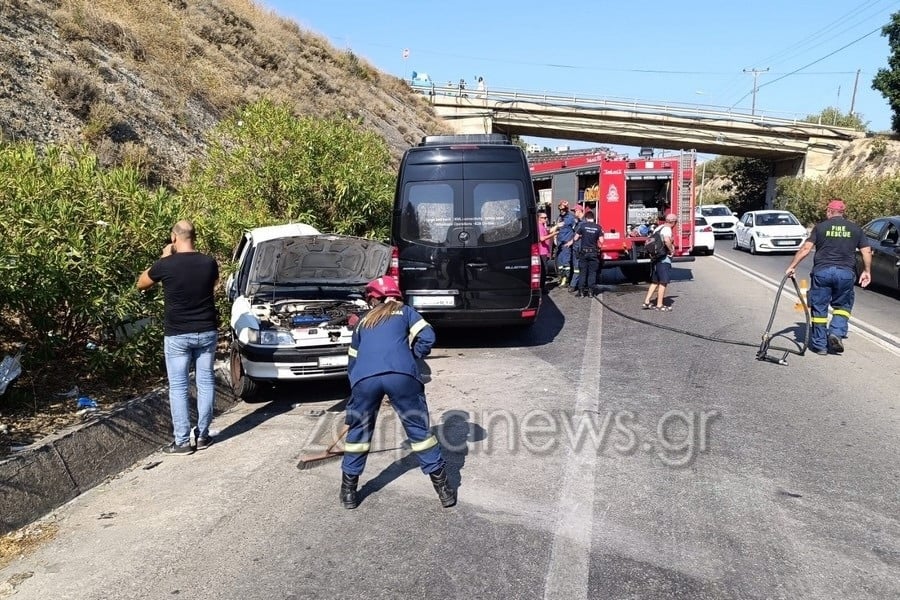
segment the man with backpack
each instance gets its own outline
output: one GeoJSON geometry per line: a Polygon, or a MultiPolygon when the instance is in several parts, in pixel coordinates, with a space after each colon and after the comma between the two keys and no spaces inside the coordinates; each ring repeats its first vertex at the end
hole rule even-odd
{"type": "Polygon", "coordinates": [[[673,213],[668,213],[663,224],[658,226],[651,235],[651,240],[655,235],[662,242],[664,249],[661,255],[652,259],[651,283],[648,289],[642,308],[646,310],[653,309],[663,311],[670,311],[672,307],[665,305],[665,293],[671,278],[671,256],[675,253],[674,240],[674,229],[677,222],[677,216],[673,213]],[[651,303],[654,293],[658,293],[655,305],[651,303]]]}

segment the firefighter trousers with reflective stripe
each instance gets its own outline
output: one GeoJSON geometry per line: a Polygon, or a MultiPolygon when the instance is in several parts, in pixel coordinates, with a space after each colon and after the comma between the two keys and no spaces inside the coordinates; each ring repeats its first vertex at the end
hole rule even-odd
{"type": "Polygon", "coordinates": [[[360,475],[364,470],[378,413],[383,397],[387,395],[401,422],[406,435],[424,473],[429,474],[444,466],[440,445],[430,430],[430,422],[423,384],[413,376],[397,373],[389,373],[362,379],[353,386],[350,400],[347,407],[346,422],[349,427],[344,447],[342,471],[351,475],[360,475]]]}
{"type": "Polygon", "coordinates": [[[810,343],[810,347],[816,349],[825,349],[827,345],[827,335],[834,335],[840,338],[847,338],[849,321],[855,298],[854,284],[855,280],[855,272],[851,269],[830,266],[819,269],[811,274],[811,285],[808,294],[812,328],[810,343]],[[828,319],[828,312],[829,304],[833,309],[830,325],[828,319]]]}

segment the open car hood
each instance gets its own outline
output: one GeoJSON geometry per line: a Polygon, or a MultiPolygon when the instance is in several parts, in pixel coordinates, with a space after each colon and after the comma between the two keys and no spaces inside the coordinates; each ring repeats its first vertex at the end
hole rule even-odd
{"type": "Polygon", "coordinates": [[[249,291],[254,294],[260,286],[289,287],[318,286],[361,286],[386,273],[392,256],[390,246],[373,240],[351,236],[331,235],[320,234],[272,239],[261,243],[256,247],[249,275],[249,291]]]}

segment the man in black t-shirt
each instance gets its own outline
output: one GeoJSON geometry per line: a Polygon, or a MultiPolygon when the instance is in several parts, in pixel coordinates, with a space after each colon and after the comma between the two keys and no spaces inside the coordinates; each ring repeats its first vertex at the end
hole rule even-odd
{"type": "Polygon", "coordinates": [[[190,454],[209,445],[211,441],[209,430],[213,415],[215,387],[214,374],[214,361],[217,342],[218,316],[215,304],[214,293],[219,277],[219,268],[214,258],[198,252],[194,246],[196,234],[191,222],[183,220],[175,224],[171,232],[171,242],[164,247],[160,258],[139,276],[137,287],[141,290],[147,290],[157,283],[162,283],[164,292],[164,350],[169,386],[169,398],[175,440],[165,451],[170,454],[190,454]],[[197,392],[198,417],[194,439],[191,444],[191,428],[189,408],[189,381],[192,364],[194,366],[197,392]]]}
{"type": "Polygon", "coordinates": [[[844,217],[845,203],[838,199],[832,199],[826,207],[826,219],[815,226],[810,235],[794,256],[785,274],[793,277],[797,266],[815,246],[815,252],[808,298],[812,329],[809,347],[815,354],[841,353],[844,349],[842,339],[847,337],[849,320],[855,299],[854,284],[856,280],[856,250],[860,251],[863,263],[863,270],[858,279],[860,286],[865,287],[871,282],[871,250],[866,237],[860,227],[844,217]],[[832,306],[832,320],[828,322],[828,305],[832,306]]]}

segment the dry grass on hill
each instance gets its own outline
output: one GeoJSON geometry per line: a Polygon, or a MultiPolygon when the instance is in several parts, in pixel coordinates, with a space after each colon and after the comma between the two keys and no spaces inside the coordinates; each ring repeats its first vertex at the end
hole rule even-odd
{"type": "Polygon", "coordinates": [[[446,130],[424,99],[396,77],[383,74],[351,52],[335,49],[324,38],[247,0],[0,0],[0,137],[44,142],[86,142],[96,150],[105,164],[131,163],[143,167],[151,180],[177,185],[190,159],[203,152],[206,132],[231,110],[244,103],[266,97],[291,105],[299,115],[357,118],[386,138],[396,158],[424,134],[446,130]]]}

